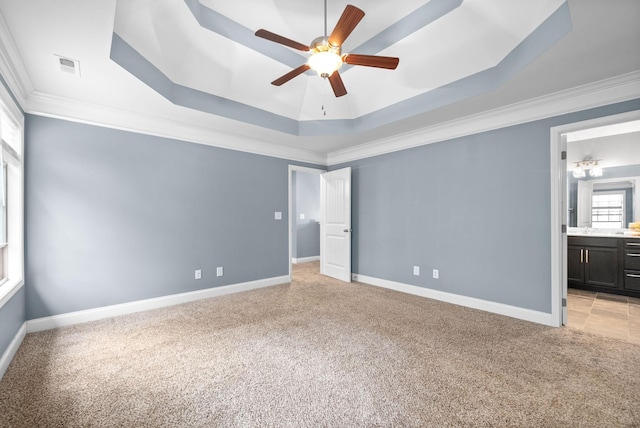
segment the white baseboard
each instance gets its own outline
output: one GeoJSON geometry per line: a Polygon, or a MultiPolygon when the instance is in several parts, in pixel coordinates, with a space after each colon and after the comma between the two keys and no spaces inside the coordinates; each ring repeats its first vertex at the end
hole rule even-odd
{"type": "Polygon", "coordinates": [[[294,264],[310,262],[318,261],[320,260],[320,256],[310,256],[312,257],[298,258],[292,258],[292,263],[294,264]]]}
{"type": "Polygon", "coordinates": [[[18,331],[11,342],[9,346],[3,354],[0,360],[0,380],[3,377],[25,336],[27,331],[26,322],[25,322],[18,331]]]}
{"type": "Polygon", "coordinates": [[[171,295],[114,305],[57,315],[30,320],[26,321],[26,329],[28,333],[45,330],[117,316],[159,308],[209,298],[276,285],[290,282],[290,276],[282,276],[223,286],[171,295]]]}
{"type": "Polygon", "coordinates": [[[499,303],[440,291],[407,284],[356,274],[352,274],[352,279],[359,282],[423,297],[472,308],[515,318],[549,326],[556,326],[552,314],[532,310],[499,303]]]}

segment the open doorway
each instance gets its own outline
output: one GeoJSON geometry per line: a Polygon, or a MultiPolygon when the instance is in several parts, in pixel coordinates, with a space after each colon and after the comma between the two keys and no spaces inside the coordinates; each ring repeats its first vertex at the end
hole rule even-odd
{"type": "Polygon", "coordinates": [[[320,272],[320,204],[321,200],[320,191],[320,177],[326,170],[290,165],[288,173],[289,225],[289,277],[293,275],[293,265],[306,269],[313,268],[320,272]]]}
{"type": "Polygon", "coordinates": [[[629,223],[640,221],[640,112],[636,111],[557,127],[551,129],[552,191],[552,314],[558,325],[565,325],[598,334],[626,340],[640,340],[640,329],[631,332],[633,323],[629,316],[640,315],[640,299],[634,296],[634,291],[625,288],[624,251],[630,234],[629,223]],[[594,239],[599,239],[597,248],[589,247],[594,239]],[[596,267],[596,258],[605,268],[596,267]]]}

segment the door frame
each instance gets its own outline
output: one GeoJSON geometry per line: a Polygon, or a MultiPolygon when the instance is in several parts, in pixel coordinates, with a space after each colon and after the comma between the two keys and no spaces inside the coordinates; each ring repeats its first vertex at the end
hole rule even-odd
{"type": "Polygon", "coordinates": [[[288,168],[288,250],[288,267],[289,265],[288,276],[290,282],[292,279],[292,261],[293,247],[292,235],[293,221],[293,200],[292,196],[293,184],[293,171],[314,174],[319,176],[327,171],[326,169],[305,167],[296,165],[289,165],[288,168]]]}
{"type": "Polygon", "coordinates": [[[563,325],[563,309],[562,300],[567,294],[567,259],[566,250],[567,234],[562,232],[562,225],[567,226],[568,213],[564,207],[568,207],[568,192],[566,174],[566,160],[562,160],[561,155],[562,151],[567,151],[566,138],[563,138],[564,134],[577,131],[636,120],[640,120],[640,110],[602,117],[589,120],[566,124],[550,128],[550,133],[551,215],[551,292],[551,319],[554,326],[559,327],[563,325]]]}

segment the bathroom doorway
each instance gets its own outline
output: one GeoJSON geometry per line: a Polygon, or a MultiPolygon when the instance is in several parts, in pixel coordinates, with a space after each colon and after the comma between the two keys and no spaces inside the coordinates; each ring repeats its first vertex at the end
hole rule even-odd
{"type": "Polygon", "coordinates": [[[576,288],[568,288],[567,258],[568,236],[582,232],[590,233],[594,230],[621,237],[625,226],[639,215],[640,198],[634,195],[640,187],[634,184],[635,177],[640,177],[640,111],[635,111],[551,128],[552,194],[552,313],[558,324],[620,339],[640,341],[640,332],[633,329],[638,326],[629,317],[640,316],[640,300],[614,293],[605,293],[576,288]],[[602,210],[591,204],[596,194],[603,196],[602,210]],[[624,200],[624,204],[609,202],[624,200]],[[615,193],[622,196],[604,196],[615,193]],[[609,227],[608,231],[597,227],[609,227]],[[562,225],[567,225],[564,234],[562,225]]]}

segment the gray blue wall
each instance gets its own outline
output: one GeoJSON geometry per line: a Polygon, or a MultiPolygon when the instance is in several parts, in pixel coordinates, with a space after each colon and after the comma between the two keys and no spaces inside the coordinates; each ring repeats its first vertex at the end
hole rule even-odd
{"type": "Polygon", "coordinates": [[[530,309],[547,313],[551,313],[550,202],[550,127],[640,109],[640,99],[610,106],[514,126],[334,166],[332,170],[347,166],[353,168],[352,199],[352,269],[354,273],[530,309]],[[413,276],[412,268],[415,264],[421,267],[421,276],[413,276]],[[432,279],[432,269],[439,269],[440,279],[432,279]]]}
{"type": "Polygon", "coordinates": [[[30,319],[248,281],[288,275],[287,194],[288,166],[290,161],[145,135],[30,115],[26,116],[26,317],[30,319]],[[194,281],[194,269],[202,269],[203,279],[194,281]],[[224,277],[215,277],[216,266],[224,266],[224,277]],[[274,220],[274,211],[283,212],[282,220],[274,220]]]}
{"type": "Polygon", "coordinates": [[[307,173],[299,171],[294,171],[295,179],[295,202],[294,206],[295,230],[295,237],[294,253],[293,257],[298,258],[314,257],[320,255],[320,184],[319,175],[307,173]],[[300,219],[300,214],[304,214],[304,219],[300,219]]]}
{"type": "MultiPolygon", "coordinates": [[[[287,274],[287,166],[290,161],[36,116],[26,115],[26,315],[29,319],[287,274]],[[224,277],[213,277],[216,265],[225,267],[224,277]],[[203,280],[193,280],[193,270],[203,269],[203,280]],[[282,221],[273,220],[274,211],[283,211],[282,221]]],[[[349,163],[353,168],[353,272],[550,313],[550,214],[549,127],[640,108],[638,100],[502,129],[349,163]],[[421,265],[422,276],[411,275],[412,265],[421,265]],[[430,269],[440,268],[440,280],[431,279],[430,269]]]]}
{"type": "Polygon", "coordinates": [[[26,320],[25,311],[25,288],[23,287],[17,291],[15,295],[0,308],[0,358],[5,353],[15,336],[26,320]]]}

